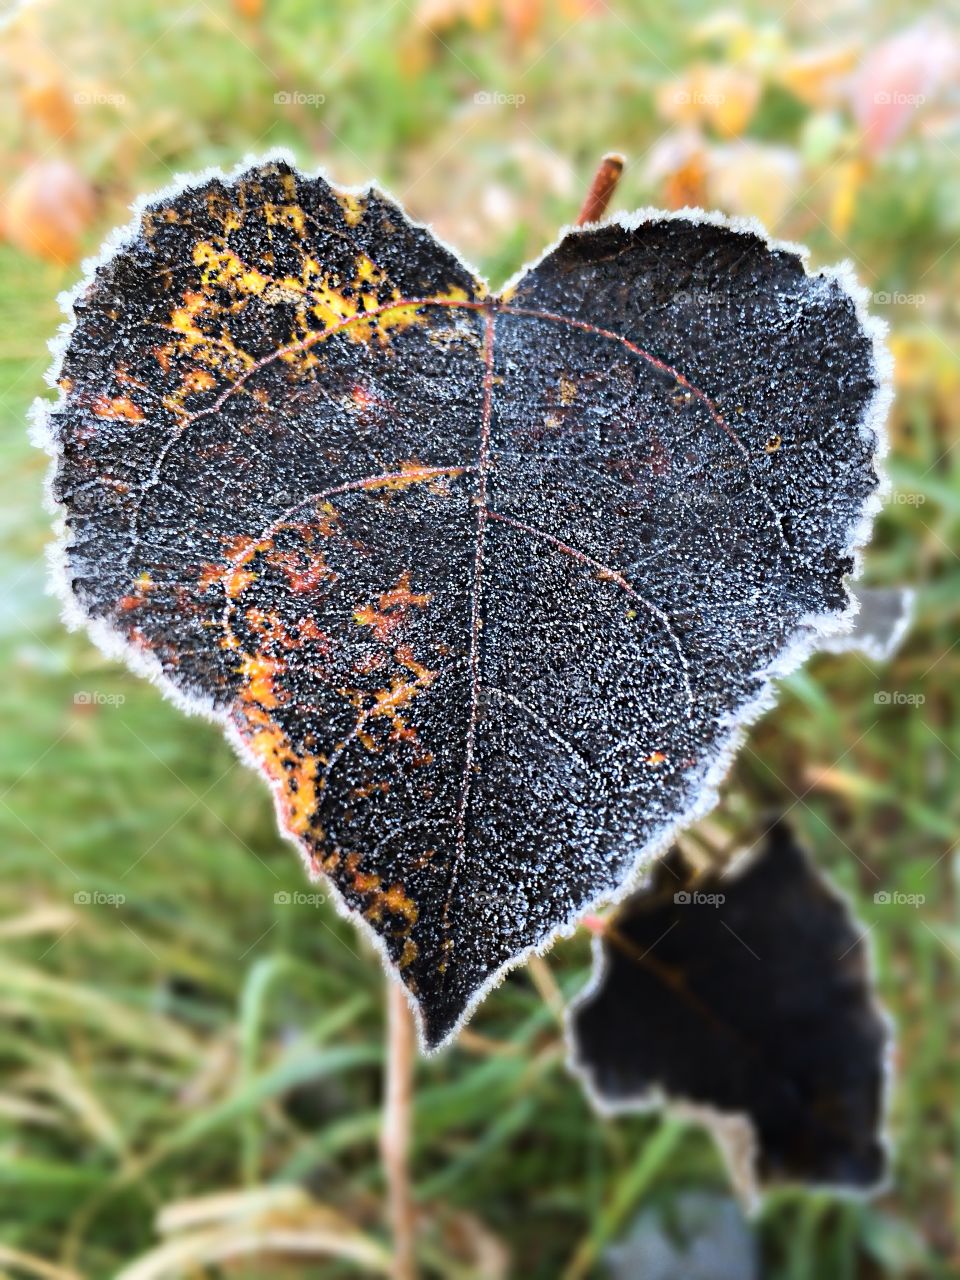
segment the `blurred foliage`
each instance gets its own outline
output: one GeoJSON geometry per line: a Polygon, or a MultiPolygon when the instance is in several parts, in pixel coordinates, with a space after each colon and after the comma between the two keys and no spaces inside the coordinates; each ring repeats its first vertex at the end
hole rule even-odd
{"type": "MultiPolygon", "coordinates": [[[[44,458],[26,444],[24,422],[60,318],[55,299],[135,196],[191,171],[280,145],[347,184],[377,179],[497,281],[512,273],[574,215],[599,153],[615,148],[630,157],[617,206],[704,204],[763,218],[778,237],[810,244],[814,265],[848,257],[891,326],[899,395],[891,427],[893,492],[866,561],[871,582],[918,584],[917,620],[902,653],[885,669],[851,656],[823,656],[788,681],[781,704],[754,731],[709,828],[729,839],[752,836],[765,815],[785,810],[858,908],[875,952],[882,994],[900,1029],[891,1124],[897,1142],[892,1186],[873,1204],[787,1188],[769,1197],[755,1225],[771,1278],[942,1277],[958,1275],[957,965],[957,823],[960,806],[960,566],[955,550],[960,519],[960,310],[960,108],[956,25],[917,4],[836,0],[713,12],[700,0],[663,7],[637,0],[400,0],[336,5],[332,0],[50,0],[23,5],[0,32],[0,443],[2,450],[0,833],[0,1267],[5,1275],[108,1277],[162,1245],[138,1276],[214,1274],[202,1261],[242,1247],[248,1231],[298,1239],[304,1258],[233,1264],[248,1276],[384,1274],[387,1266],[377,1145],[383,980],[352,929],[327,905],[283,905],[274,895],[304,889],[297,857],[277,836],[267,791],[245,774],[214,727],[183,715],[62,626],[45,588],[44,458]],[[923,907],[874,903],[875,892],[925,895],[923,907]]],[[[708,1135],[686,1123],[649,1115],[599,1121],[566,1073],[555,995],[573,993],[588,973],[589,946],[579,938],[557,946],[546,963],[512,975],[481,1009],[455,1049],[418,1067],[415,1178],[427,1272],[443,1276],[599,1277],[607,1248],[681,1192],[724,1188],[727,1175],[708,1135]]]]}

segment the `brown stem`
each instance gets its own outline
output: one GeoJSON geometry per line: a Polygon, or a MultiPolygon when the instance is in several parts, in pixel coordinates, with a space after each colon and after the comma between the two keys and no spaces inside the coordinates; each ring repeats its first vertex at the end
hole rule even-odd
{"type": "Polygon", "coordinates": [[[618,184],[624,168],[625,161],[622,155],[615,153],[609,153],[602,158],[576,221],[577,226],[600,221],[603,217],[612,196],[618,184]]]}
{"type": "Polygon", "coordinates": [[[411,1130],[414,1061],[416,1051],[413,1018],[404,992],[398,982],[387,977],[387,1032],[384,1088],[385,1092],[381,1136],[381,1150],[387,1186],[388,1212],[393,1238],[394,1253],[393,1280],[416,1280],[416,1221],[410,1182],[409,1157],[411,1130]]]}

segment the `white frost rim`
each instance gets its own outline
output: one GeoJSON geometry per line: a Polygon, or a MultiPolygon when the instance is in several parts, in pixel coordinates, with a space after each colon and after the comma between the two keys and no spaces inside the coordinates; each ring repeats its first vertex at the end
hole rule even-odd
{"type": "MultiPolygon", "coordinates": [[[[759,694],[728,719],[726,735],[719,743],[696,798],[671,821],[663,823],[636,853],[628,871],[615,889],[602,891],[543,938],[510,957],[476,989],[457,1021],[437,1045],[427,1046],[419,1005],[397,972],[382,940],[360,915],[348,906],[330,880],[331,895],[338,913],[351,921],[379,955],[387,973],[402,987],[414,1017],[421,1052],[427,1056],[449,1045],[485,997],[513,969],[549,950],[559,938],[573,935],[585,911],[618,901],[628,894],[645,868],[671,845],[676,835],[713,810],[719,798],[719,789],[751,725],[778,701],[773,681],[797,670],[828,637],[849,631],[858,606],[851,598],[844,610],[806,616],[778,657],[754,675],[760,683],[759,694]]],[[[861,437],[873,447],[872,465],[879,483],[863,504],[858,519],[851,523],[842,553],[854,560],[851,582],[862,572],[862,555],[889,484],[881,463],[889,448],[884,424],[892,401],[892,358],[885,344],[887,324],[868,313],[869,292],[859,284],[849,261],[811,274],[806,268],[807,249],[771,239],[757,219],[736,218],[691,207],[669,212],[647,208],[597,224],[564,227],[554,242],[503,286],[504,293],[553,252],[567,235],[588,235],[600,226],[633,230],[647,222],[675,220],[727,228],[740,234],[756,236],[771,250],[797,256],[808,276],[835,281],[853,303],[858,321],[872,345],[874,390],[858,426],[861,437]]],[[[86,615],[71,592],[67,571],[68,539],[62,511],[52,497],[58,447],[50,426],[50,416],[66,402],[60,388],[57,402],[36,398],[30,412],[30,440],[53,457],[45,485],[46,504],[55,517],[56,541],[48,547],[51,592],[60,599],[62,620],[70,630],[84,629],[101,652],[157,685],[181,711],[217,722],[242,761],[264,779],[263,771],[230,722],[205,700],[187,695],[168,680],[155,656],[133,650],[115,629],[86,615]]],[[[252,167],[280,161],[291,166],[301,178],[322,178],[340,193],[359,196],[378,193],[402,209],[400,201],[373,183],[354,187],[336,185],[321,166],[305,172],[288,149],[279,148],[259,156],[247,155],[229,172],[213,166],[192,174],[178,174],[170,184],[133,201],[131,222],[110,232],[97,255],[84,261],[80,282],[57,299],[67,318],[49,345],[53,360],[45,381],[55,388],[76,321],[72,305],[94,281],[96,270],[137,238],[145,209],[215,179],[228,184],[252,167]]],[[[309,854],[283,827],[279,787],[267,780],[273,795],[280,834],[297,848],[311,881],[323,876],[311,866],[309,854]]],[[[429,225],[407,218],[411,225],[424,230],[482,284],[490,285],[456,250],[434,234],[429,225]]]]}

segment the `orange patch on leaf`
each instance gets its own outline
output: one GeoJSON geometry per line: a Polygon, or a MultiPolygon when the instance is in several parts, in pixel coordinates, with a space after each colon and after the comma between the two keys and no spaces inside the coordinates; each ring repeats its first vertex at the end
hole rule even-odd
{"type": "Polygon", "coordinates": [[[432,593],[416,593],[411,590],[409,569],[403,573],[397,584],[379,597],[379,609],[368,604],[355,612],[354,617],[357,622],[370,627],[379,641],[387,643],[398,628],[404,624],[411,608],[425,609],[433,598],[432,593]]]}
{"type": "Polygon", "coordinates": [[[254,702],[263,708],[270,709],[278,707],[288,696],[284,691],[277,689],[275,681],[283,672],[284,666],[279,660],[260,655],[252,655],[246,654],[238,670],[246,682],[240,694],[244,701],[254,702]]]}
{"type": "Polygon", "coordinates": [[[99,397],[91,406],[93,412],[98,418],[109,419],[118,419],[133,422],[140,422],[144,420],[144,415],[137,405],[127,396],[119,397],[99,397]]]}

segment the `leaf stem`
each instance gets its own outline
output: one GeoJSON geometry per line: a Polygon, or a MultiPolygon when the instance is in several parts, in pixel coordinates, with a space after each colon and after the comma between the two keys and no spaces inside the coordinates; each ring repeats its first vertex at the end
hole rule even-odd
{"type": "Polygon", "coordinates": [[[601,160],[576,221],[577,226],[598,222],[602,219],[621,177],[625,163],[624,157],[617,153],[607,153],[601,160]]]}
{"type": "Polygon", "coordinates": [[[410,1181],[409,1156],[411,1134],[414,1062],[416,1052],[413,1019],[405,994],[399,983],[388,976],[386,980],[387,1023],[383,1113],[381,1135],[381,1151],[387,1186],[387,1206],[393,1239],[394,1255],[393,1280],[416,1280],[416,1219],[410,1181]]]}

